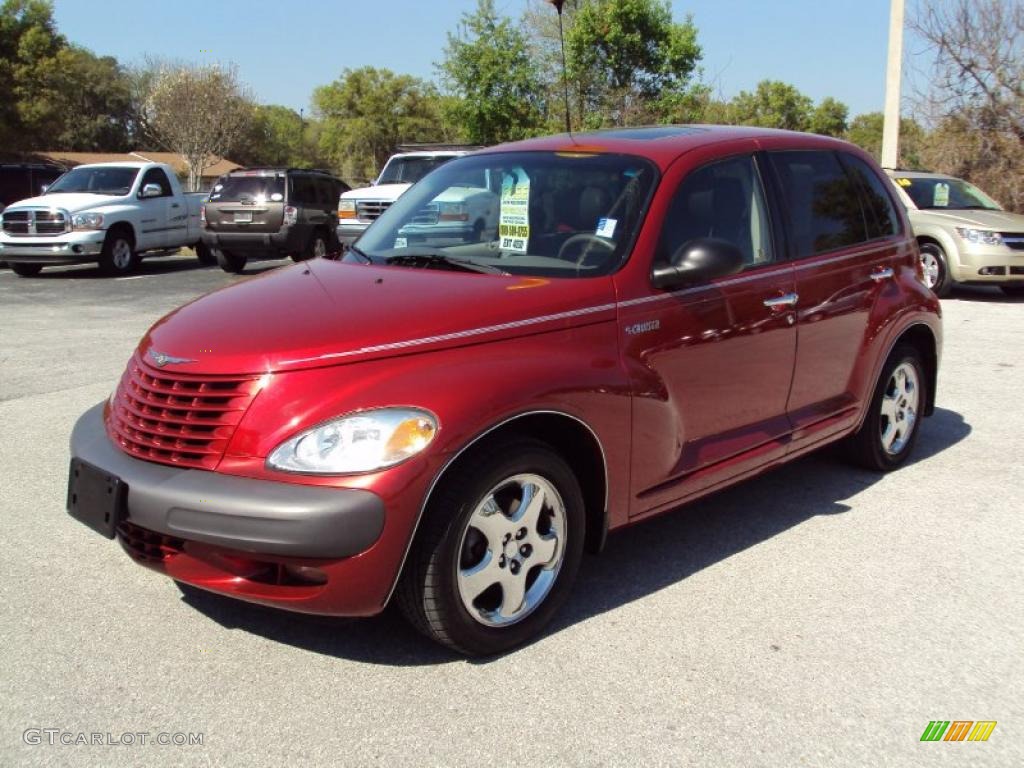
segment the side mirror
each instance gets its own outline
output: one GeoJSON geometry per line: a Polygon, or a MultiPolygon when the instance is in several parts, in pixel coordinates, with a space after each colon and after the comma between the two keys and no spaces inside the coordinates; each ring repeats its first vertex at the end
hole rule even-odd
{"type": "Polygon", "coordinates": [[[45,194],[49,188],[50,186],[49,184],[45,184],[40,186],[40,194],[45,194]]]}
{"type": "Polygon", "coordinates": [[[163,194],[162,187],[158,184],[150,183],[144,185],[139,196],[144,199],[147,198],[159,197],[163,194]]]}
{"type": "Polygon", "coordinates": [[[671,255],[670,264],[657,266],[652,270],[651,279],[654,288],[669,289],[703,283],[715,278],[733,274],[742,270],[745,265],[744,257],[738,248],[730,242],[713,238],[699,238],[687,242],[671,255]]]}

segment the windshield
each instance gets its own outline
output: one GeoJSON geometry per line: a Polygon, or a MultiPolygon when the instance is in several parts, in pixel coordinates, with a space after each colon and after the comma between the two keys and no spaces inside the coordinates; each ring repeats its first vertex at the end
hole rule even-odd
{"type": "Polygon", "coordinates": [[[71,170],[63,175],[48,188],[46,194],[65,193],[85,193],[119,195],[127,195],[132,188],[139,169],[130,167],[106,166],[104,167],[79,167],[71,170]]]}
{"type": "Polygon", "coordinates": [[[649,200],[657,172],[649,161],[631,156],[578,153],[520,152],[460,157],[427,176],[394,203],[361,237],[354,252],[345,259],[435,268],[451,268],[454,261],[512,274],[573,278],[607,274],[615,270],[627,256],[649,200]]]}
{"type": "Polygon", "coordinates": [[[918,209],[980,209],[1001,210],[1000,206],[976,187],[965,181],[951,177],[940,178],[930,177],[897,177],[896,182],[911,198],[918,209]]]}
{"type": "Polygon", "coordinates": [[[377,183],[382,184],[414,183],[418,181],[431,171],[452,160],[453,156],[412,156],[395,158],[388,163],[382,173],[377,183]]]}
{"type": "Polygon", "coordinates": [[[261,202],[278,202],[284,200],[284,176],[229,176],[220,178],[212,188],[209,199],[212,202],[238,202],[243,200],[261,202]]]}

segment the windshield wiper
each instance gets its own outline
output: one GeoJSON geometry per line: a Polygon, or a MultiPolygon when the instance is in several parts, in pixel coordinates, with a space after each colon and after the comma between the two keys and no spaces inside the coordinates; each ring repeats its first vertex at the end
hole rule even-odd
{"type": "Polygon", "coordinates": [[[373,263],[373,259],[355,245],[350,245],[347,250],[363,260],[366,263],[371,264],[373,263]]]}
{"type": "Polygon", "coordinates": [[[474,272],[507,275],[507,272],[495,266],[472,261],[454,258],[437,251],[412,251],[388,257],[385,260],[387,264],[392,264],[412,266],[429,266],[436,265],[452,267],[466,271],[474,272]]]}

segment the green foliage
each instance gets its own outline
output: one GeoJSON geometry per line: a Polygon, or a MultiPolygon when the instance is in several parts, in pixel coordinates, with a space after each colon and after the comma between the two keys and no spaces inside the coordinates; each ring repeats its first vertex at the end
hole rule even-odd
{"type": "MultiPolygon", "coordinates": [[[[880,161],[884,120],[883,112],[872,112],[856,116],[850,123],[844,138],[867,151],[880,161]]],[[[926,142],[926,134],[924,128],[913,119],[904,118],[900,120],[899,167],[907,169],[923,169],[922,152],[926,142]]]]}
{"type": "Polygon", "coordinates": [[[753,93],[742,90],[732,101],[732,122],[739,124],[802,131],[808,128],[813,101],[792,85],[778,81],[767,80],[759,82],[753,93]]]}
{"type": "Polygon", "coordinates": [[[442,125],[441,104],[436,88],[431,84],[407,75],[398,75],[386,69],[365,67],[358,69],[345,69],[340,78],[329,85],[319,87],[314,91],[313,100],[322,122],[320,149],[350,182],[373,179],[400,142],[413,142],[443,141],[449,138],[442,125]]]}
{"type": "Polygon", "coordinates": [[[486,145],[524,138],[538,133],[543,123],[541,98],[543,85],[537,66],[529,54],[525,33],[507,18],[498,16],[493,0],[478,0],[476,12],[463,14],[458,34],[449,33],[444,60],[437,66],[444,84],[456,99],[447,102],[443,111],[447,119],[460,126],[461,132],[470,143],[486,145]]]}
{"type": "Polygon", "coordinates": [[[243,134],[231,150],[231,159],[243,165],[255,166],[259,165],[297,167],[321,167],[326,164],[319,151],[318,141],[320,126],[318,121],[308,119],[291,109],[280,105],[258,105],[253,108],[248,124],[243,134]]]}
{"type": "Polygon", "coordinates": [[[813,133],[835,137],[840,137],[847,131],[848,106],[831,97],[826,97],[810,113],[808,123],[808,130],[813,133]]]}
{"type": "Polygon", "coordinates": [[[592,0],[577,3],[566,33],[566,54],[569,79],[576,86],[577,118],[586,126],[621,125],[661,121],[667,111],[686,112],[685,104],[700,95],[686,92],[703,52],[697,41],[697,31],[690,16],[682,23],[674,23],[669,3],[658,0],[592,0]]]}

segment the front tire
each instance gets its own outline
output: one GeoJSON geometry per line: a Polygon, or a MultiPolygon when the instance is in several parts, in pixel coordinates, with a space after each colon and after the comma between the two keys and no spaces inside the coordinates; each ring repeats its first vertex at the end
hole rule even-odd
{"type": "Polygon", "coordinates": [[[102,271],[107,275],[118,276],[127,275],[134,271],[139,262],[138,256],[135,252],[133,239],[129,233],[122,229],[116,229],[108,233],[103,246],[99,263],[102,271]]]}
{"type": "Polygon", "coordinates": [[[868,469],[885,472],[898,468],[908,459],[916,443],[927,400],[927,384],[921,357],[916,348],[907,344],[898,344],[885,363],[878,381],[864,422],[859,431],[850,438],[848,444],[853,461],[868,469]]]}
{"type": "Polygon", "coordinates": [[[204,266],[212,266],[218,263],[217,262],[216,258],[210,247],[203,242],[198,242],[193,249],[200,264],[204,266]]]}
{"type": "Polygon", "coordinates": [[[931,289],[940,298],[948,296],[951,290],[952,282],[949,272],[947,259],[944,250],[936,243],[927,242],[920,245],[920,257],[925,285],[931,289]]]}
{"type": "Polygon", "coordinates": [[[565,460],[547,445],[531,438],[490,442],[485,453],[480,449],[443,479],[430,502],[396,593],[403,613],[417,629],[438,642],[467,655],[489,655],[504,652],[536,637],[568,596],[582,557],[585,531],[584,502],[578,481],[565,460]]]}
{"type": "Polygon", "coordinates": [[[10,263],[9,265],[13,272],[20,277],[33,277],[37,275],[41,272],[43,265],[39,264],[17,263],[10,263]]]}
{"type": "Polygon", "coordinates": [[[216,261],[223,271],[228,273],[237,274],[242,272],[246,266],[247,258],[244,254],[240,254],[220,249],[216,249],[214,253],[216,261]]]}

